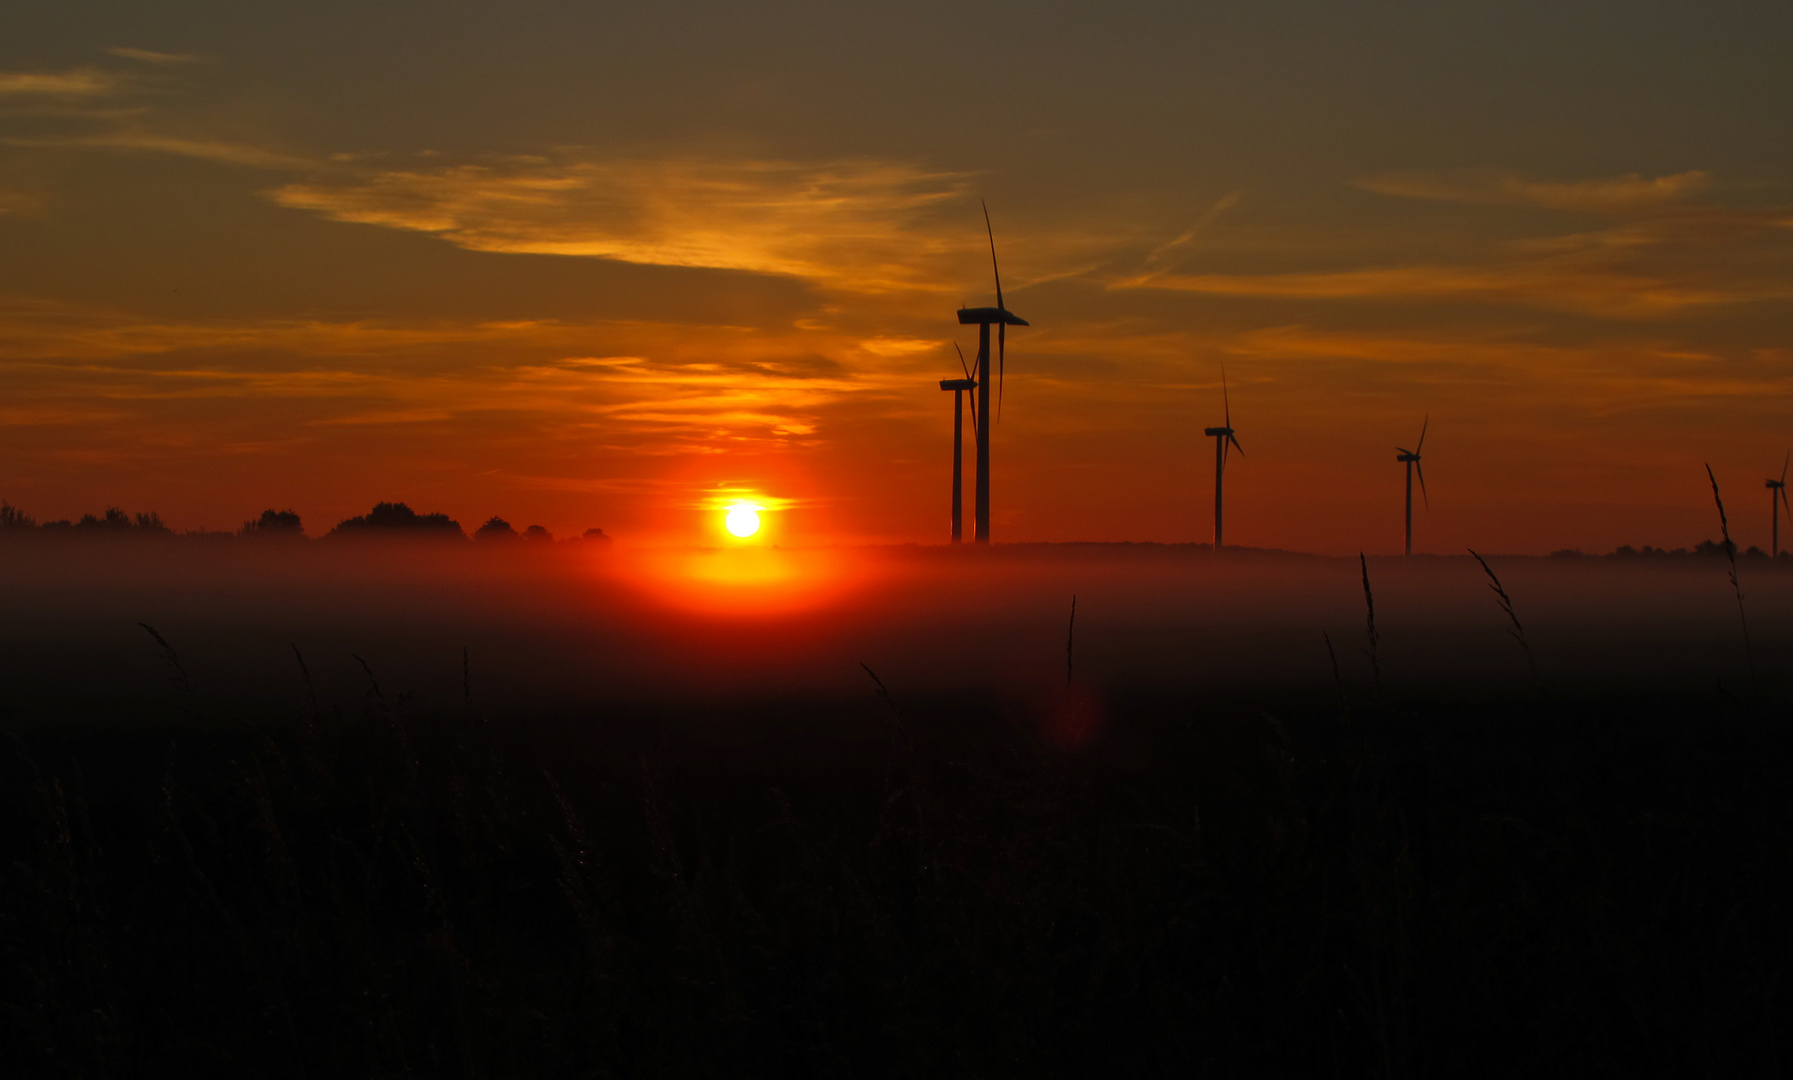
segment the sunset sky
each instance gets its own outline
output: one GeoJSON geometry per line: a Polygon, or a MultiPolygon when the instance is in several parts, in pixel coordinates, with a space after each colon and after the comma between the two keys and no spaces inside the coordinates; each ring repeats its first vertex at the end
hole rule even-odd
{"type": "Polygon", "coordinates": [[[1228,467],[1228,542],[1326,552],[1399,551],[1402,468],[1393,458],[1428,416],[1429,513],[1416,509],[1416,549],[1443,552],[1689,545],[1718,532],[1702,463],[1717,470],[1740,543],[1768,545],[1767,491],[1793,438],[1793,7],[1762,2],[1096,3],[299,3],[13,0],[0,8],[0,497],[44,520],[118,507],[158,511],[177,528],[232,528],[268,507],[297,509],[314,535],[384,499],[451,514],[470,528],[493,514],[567,535],[597,524],[627,542],[705,536],[719,499],[758,496],[789,543],[946,540],[952,400],[935,387],[976,344],[954,309],[994,302],[979,199],[990,203],[1010,307],[1033,325],[1011,333],[1004,413],[993,440],[996,540],[1208,540],[1222,364],[1243,450],[1228,467]]]}

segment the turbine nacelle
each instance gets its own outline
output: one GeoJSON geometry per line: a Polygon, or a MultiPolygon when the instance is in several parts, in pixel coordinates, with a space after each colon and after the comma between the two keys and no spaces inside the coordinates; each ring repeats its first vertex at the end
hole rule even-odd
{"type": "Polygon", "coordinates": [[[1396,461],[1401,462],[1417,462],[1421,460],[1421,456],[1419,454],[1399,448],[1397,448],[1398,452],[1396,461]]]}
{"type": "Polygon", "coordinates": [[[957,314],[960,325],[987,325],[992,324],[1005,325],[1028,326],[1027,322],[1004,307],[993,307],[971,308],[960,309],[957,314]]]}
{"type": "Polygon", "coordinates": [[[942,391],[967,391],[975,389],[978,385],[974,379],[963,378],[961,379],[945,379],[939,381],[939,386],[942,391]]]}
{"type": "Polygon", "coordinates": [[[1204,435],[1211,437],[1231,437],[1235,434],[1235,430],[1230,427],[1209,427],[1204,430],[1204,435]]]}

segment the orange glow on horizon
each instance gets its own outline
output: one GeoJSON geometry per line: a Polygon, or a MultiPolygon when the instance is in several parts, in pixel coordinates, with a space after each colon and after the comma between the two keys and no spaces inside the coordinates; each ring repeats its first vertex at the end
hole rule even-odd
{"type": "Polygon", "coordinates": [[[723,617],[777,617],[829,607],[843,601],[866,576],[853,570],[843,552],[832,550],[790,550],[761,546],[701,550],[666,550],[644,554],[624,577],[661,605],[690,612],[723,617]]]}

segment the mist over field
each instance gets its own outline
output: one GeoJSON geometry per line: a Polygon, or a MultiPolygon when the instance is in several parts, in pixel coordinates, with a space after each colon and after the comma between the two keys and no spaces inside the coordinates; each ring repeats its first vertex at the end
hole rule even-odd
{"type": "MultiPolygon", "coordinates": [[[[739,699],[872,698],[867,664],[898,697],[974,693],[1039,707],[1064,690],[1070,600],[1076,596],[1075,681],[1090,694],[1251,686],[1331,687],[1329,636],[1346,686],[1369,684],[1364,594],[1358,560],[1155,545],[1019,545],[994,548],[622,549],[575,544],[496,550],[423,542],[360,543],[100,542],[8,545],[0,565],[0,663],[14,703],[182,699],[158,647],[138,624],[152,625],[177,652],[202,708],[293,707],[304,692],[296,646],[324,703],[353,704],[370,689],[363,658],[387,695],[412,694],[417,708],[458,706],[466,683],[481,712],[496,716],[545,709],[565,714],[644,700],[672,706],[739,699]]],[[[1701,681],[1742,693],[1750,677],[1737,606],[1722,557],[1621,559],[1493,557],[1546,682],[1701,681]]],[[[1517,687],[1530,680],[1526,659],[1477,562],[1469,557],[1369,558],[1383,686],[1517,687]]],[[[1793,574],[1783,565],[1744,559],[1739,570],[1758,675],[1783,676],[1793,655],[1793,574]]]]}

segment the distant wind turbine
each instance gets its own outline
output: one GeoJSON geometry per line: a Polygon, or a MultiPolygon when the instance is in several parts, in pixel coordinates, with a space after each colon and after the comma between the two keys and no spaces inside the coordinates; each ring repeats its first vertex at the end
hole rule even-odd
{"type": "Polygon", "coordinates": [[[1786,481],[1789,463],[1793,463],[1793,451],[1789,451],[1783,462],[1783,471],[1779,480],[1769,479],[1765,481],[1765,485],[1771,492],[1772,557],[1779,558],[1778,528],[1782,507],[1786,508],[1790,523],[1793,523],[1793,505],[1789,505],[1786,490],[1786,481]]]}
{"type": "Polygon", "coordinates": [[[990,359],[990,325],[998,325],[997,357],[999,397],[1005,367],[1006,329],[1007,325],[1028,326],[1027,322],[1007,310],[1003,300],[993,234],[986,204],[984,212],[991,253],[997,303],[995,307],[961,308],[957,314],[960,325],[979,325],[979,347],[975,368],[970,377],[976,384],[976,398],[973,408],[976,443],[975,516],[975,542],[989,544],[990,462],[990,359]]]}
{"type": "MultiPolygon", "coordinates": [[[[951,515],[951,543],[962,543],[962,521],[963,487],[962,478],[963,408],[966,392],[976,389],[978,382],[971,377],[962,353],[955,342],[962,368],[965,372],[965,378],[940,380],[940,390],[954,392],[954,416],[951,515]]],[[[975,434],[980,426],[974,397],[972,421],[975,434]]]]}
{"type": "Polygon", "coordinates": [[[1243,450],[1235,436],[1235,431],[1230,422],[1230,404],[1225,375],[1223,370],[1223,388],[1224,426],[1204,428],[1204,435],[1216,438],[1214,534],[1213,547],[1217,553],[1223,545],[1223,478],[1229,447],[1239,449],[1243,457],[1243,450]]]}
{"type": "Polygon", "coordinates": [[[1410,556],[1412,552],[1412,512],[1411,499],[1415,474],[1417,470],[1423,499],[1429,511],[1429,499],[1427,495],[1421,462],[1421,453],[1429,422],[1429,413],[1423,422],[1421,435],[1415,449],[1410,451],[1404,448],[1397,447],[1397,461],[1406,463],[1405,514],[1405,554],[1410,556]]]}

